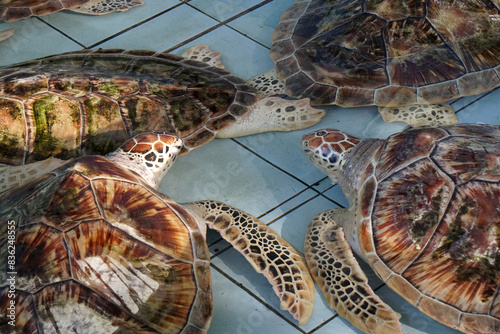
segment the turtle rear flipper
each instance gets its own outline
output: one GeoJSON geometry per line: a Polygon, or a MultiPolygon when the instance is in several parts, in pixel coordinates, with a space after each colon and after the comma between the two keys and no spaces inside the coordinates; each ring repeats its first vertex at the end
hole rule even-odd
{"type": "Polygon", "coordinates": [[[389,122],[401,121],[406,123],[413,127],[431,126],[452,125],[457,123],[458,119],[452,106],[446,103],[442,103],[438,104],[419,104],[407,105],[399,107],[379,107],[378,109],[384,120],[384,121],[389,122]]]}
{"type": "Polygon", "coordinates": [[[202,62],[214,67],[216,67],[221,69],[225,69],[225,65],[221,62],[221,54],[217,52],[211,51],[207,45],[197,45],[199,46],[192,47],[186,50],[182,55],[183,58],[202,62]]]}
{"type": "Polygon", "coordinates": [[[89,15],[101,15],[128,10],[132,8],[144,5],[144,2],[141,0],[92,0],[83,5],[70,9],[71,11],[89,15]]]}
{"type": "Polygon", "coordinates": [[[400,314],[395,312],[377,296],[368,284],[367,278],[355,258],[349,245],[345,239],[343,229],[336,222],[336,217],[343,214],[345,209],[332,209],[319,214],[311,221],[306,235],[305,248],[305,257],[312,275],[320,287],[328,305],[340,315],[364,332],[372,334],[397,334],[401,334],[400,314]]]}
{"type": "Polygon", "coordinates": [[[4,30],[0,31],[0,41],[2,41],[9,38],[14,35],[15,31],[15,29],[6,29],[8,30],[4,30]]]}
{"type": "Polygon", "coordinates": [[[205,221],[210,228],[219,232],[221,236],[243,255],[256,271],[262,274],[268,279],[281,302],[281,308],[290,312],[300,325],[305,324],[311,316],[314,302],[314,283],[300,254],[286,241],[266,225],[258,219],[238,209],[220,202],[212,201],[198,201],[183,206],[195,213],[205,221]]]}
{"type": "Polygon", "coordinates": [[[275,95],[286,95],[286,91],[284,82],[280,80],[278,76],[275,67],[250,79],[248,83],[264,95],[270,96],[275,95]]]}
{"type": "Polygon", "coordinates": [[[13,166],[0,164],[0,193],[15,187],[21,186],[38,178],[45,174],[50,172],[61,166],[63,164],[68,162],[57,158],[51,157],[50,158],[25,165],[13,166]]]}

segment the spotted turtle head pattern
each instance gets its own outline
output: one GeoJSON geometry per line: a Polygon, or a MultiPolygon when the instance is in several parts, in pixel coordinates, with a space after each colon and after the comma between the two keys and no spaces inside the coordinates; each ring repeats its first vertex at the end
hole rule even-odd
{"type": "Polygon", "coordinates": [[[351,150],[361,140],[355,137],[354,137],[335,129],[324,129],[312,132],[303,136],[302,141],[302,147],[305,153],[315,165],[317,167],[326,174],[336,183],[337,175],[341,170],[345,162],[345,154],[351,150]]]}

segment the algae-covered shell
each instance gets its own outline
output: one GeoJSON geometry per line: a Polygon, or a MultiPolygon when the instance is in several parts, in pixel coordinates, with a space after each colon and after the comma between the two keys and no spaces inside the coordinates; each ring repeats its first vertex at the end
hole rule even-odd
{"type": "Polygon", "coordinates": [[[80,51],[51,56],[6,67],[0,69],[0,163],[16,165],[41,160],[51,156],[65,159],[83,154],[103,154],[114,150],[134,134],[145,131],[160,130],[176,132],[183,138],[186,151],[210,141],[218,131],[245,114],[257,99],[256,92],[243,81],[224,70],[178,56],[148,51],[114,50],[80,51]]]}
{"type": "Polygon", "coordinates": [[[389,286],[422,311],[444,324],[468,333],[490,333],[498,331],[500,324],[500,210],[500,127],[469,124],[464,125],[434,128],[413,129],[391,136],[379,152],[376,167],[367,177],[360,195],[360,213],[364,218],[360,231],[368,231],[359,235],[361,248],[370,263],[389,286]]]}

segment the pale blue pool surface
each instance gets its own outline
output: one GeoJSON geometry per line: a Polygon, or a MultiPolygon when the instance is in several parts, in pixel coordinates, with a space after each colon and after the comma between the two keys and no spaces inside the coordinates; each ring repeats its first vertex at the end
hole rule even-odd
{"type": "MultiPolygon", "coordinates": [[[[126,12],[96,17],[66,12],[9,23],[0,23],[0,29],[17,28],[16,35],[3,43],[0,49],[0,64],[5,65],[57,53],[88,48],[112,48],[164,50],[180,55],[191,46],[206,44],[214,51],[220,52],[226,68],[246,80],[274,66],[269,56],[272,33],[282,13],[292,4],[294,0],[195,0],[189,1],[167,0],[146,0],[146,5],[126,12]]],[[[235,139],[217,139],[179,159],[162,184],[161,190],[179,202],[201,199],[221,200],[259,217],[302,252],[306,227],[315,214],[327,209],[348,204],[340,188],[331,184],[319,170],[315,169],[302,152],[299,138],[312,129],[307,129],[288,133],[268,133],[235,139]]],[[[361,333],[329,308],[317,288],[313,314],[309,322],[302,327],[288,314],[280,310],[279,303],[266,279],[257,274],[241,255],[231,248],[214,233],[210,231],[208,238],[212,259],[214,314],[209,334],[270,333],[361,333]]],[[[343,109],[338,107],[328,107],[326,117],[313,128],[335,127],[359,137],[384,137],[406,128],[402,123],[384,123],[376,108],[343,109]]],[[[408,333],[436,333],[444,334],[456,332],[422,314],[383,284],[367,266],[363,264],[373,287],[385,302],[402,314],[403,329],[408,333]]],[[[487,94],[457,100],[453,103],[460,122],[500,124],[500,92],[497,90],[487,94]]]]}

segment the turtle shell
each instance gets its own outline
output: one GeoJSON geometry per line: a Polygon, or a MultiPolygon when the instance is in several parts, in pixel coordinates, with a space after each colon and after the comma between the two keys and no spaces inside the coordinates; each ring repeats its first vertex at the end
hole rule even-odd
{"type": "Polygon", "coordinates": [[[288,94],[297,97],[308,97],[317,104],[336,104],[342,106],[355,106],[372,105],[393,107],[418,103],[437,103],[463,96],[477,94],[499,86],[500,79],[494,68],[500,64],[500,17],[498,2],[485,0],[456,2],[450,0],[384,1],[338,0],[298,0],[283,14],[272,38],[271,58],[275,61],[278,75],[285,83],[288,94]]]}
{"type": "Polygon", "coordinates": [[[1,195],[0,222],[0,276],[3,283],[0,290],[0,332],[9,333],[16,329],[36,334],[41,329],[46,332],[111,333],[115,331],[135,333],[201,333],[208,329],[212,312],[212,303],[208,247],[193,218],[180,206],[167,197],[142,184],[136,175],[101,156],[86,156],[65,165],[35,182],[1,195]],[[16,309],[9,318],[8,307],[14,303],[16,309]]]}
{"type": "Polygon", "coordinates": [[[359,196],[359,214],[362,218],[359,237],[360,246],[368,261],[384,281],[393,289],[423,312],[451,327],[470,333],[491,333],[500,331],[500,126],[470,125],[413,129],[391,136],[378,152],[373,167],[368,169],[368,174],[359,196]]]}
{"type": "Polygon", "coordinates": [[[40,16],[55,12],[80,6],[90,1],[91,0],[12,0],[8,1],[4,1],[0,7],[0,20],[7,21],[12,21],[33,16],[40,16]]]}
{"type": "Polygon", "coordinates": [[[234,77],[224,70],[178,56],[150,51],[128,51],[113,49],[114,50],[81,51],[66,53],[10,66],[0,69],[0,163],[15,165],[41,160],[51,156],[66,159],[84,154],[103,154],[113,151],[127,139],[140,132],[158,130],[174,132],[181,136],[185,142],[184,153],[213,139],[217,131],[232,123],[248,111],[250,106],[257,100],[256,92],[241,79],[234,77]]]}
{"type": "Polygon", "coordinates": [[[100,15],[118,11],[124,11],[130,8],[136,7],[143,4],[142,0],[109,0],[105,1],[97,0],[3,0],[0,6],[0,20],[5,21],[13,21],[34,16],[40,16],[64,10],[70,10],[86,14],[96,15],[100,15]]]}

